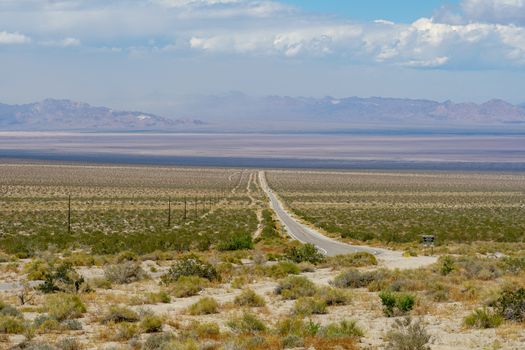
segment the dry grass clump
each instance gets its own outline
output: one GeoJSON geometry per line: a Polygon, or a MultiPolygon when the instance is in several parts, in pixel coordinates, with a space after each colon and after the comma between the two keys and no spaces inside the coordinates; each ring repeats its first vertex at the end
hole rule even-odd
{"type": "Polygon", "coordinates": [[[361,272],[356,269],[351,269],[337,275],[331,283],[333,286],[340,288],[362,288],[367,287],[373,282],[381,280],[384,276],[381,271],[367,271],[361,272]]]}
{"type": "Polygon", "coordinates": [[[234,302],[234,304],[239,306],[246,307],[262,307],[266,305],[266,303],[263,297],[254,292],[253,290],[249,289],[244,289],[239,295],[235,297],[234,302]]]}
{"type": "Polygon", "coordinates": [[[495,328],[499,327],[503,321],[503,317],[495,312],[486,308],[480,308],[482,309],[477,309],[467,316],[464,320],[465,325],[470,328],[481,328],[479,329],[495,328]]]}
{"type": "Polygon", "coordinates": [[[293,315],[304,316],[309,316],[314,314],[318,315],[327,313],[327,304],[322,300],[312,297],[301,297],[296,300],[293,307],[292,312],[293,315]]]}
{"type": "Polygon", "coordinates": [[[105,278],[111,282],[119,284],[126,284],[136,282],[147,278],[147,274],[137,262],[128,261],[123,263],[115,265],[111,265],[105,268],[104,272],[105,274],[105,278]]]}
{"type": "Polygon", "coordinates": [[[337,288],[327,287],[329,286],[323,286],[318,289],[315,298],[323,301],[326,305],[331,306],[348,305],[351,301],[351,294],[349,291],[337,288]]]}
{"type": "Polygon", "coordinates": [[[230,327],[235,333],[244,334],[257,334],[267,332],[268,328],[264,322],[254,314],[248,312],[244,312],[241,316],[231,318],[227,323],[228,327],[230,327]]]}
{"type": "Polygon", "coordinates": [[[206,315],[215,314],[219,312],[219,304],[214,298],[210,297],[205,297],[188,307],[187,312],[191,315],[206,315]]]}
{"type": "Polygon", "coordinates": [[[136,312],[128,308],[120,306],[111,306],[106,313],[101,322],[104,324],[111,323],[131,322],[135,322],[139,321],[140,317],[136,312]]]}
{"type": "Polygon", "coordinates": [[[86,307],[78,295],[63,293],[56,293],[58,294],[47,295],[45,302],[45,309],[49,316],[54,318],[59,321],[62,321],[81,317],[87,310],[86,307]]]}
{"type": "Polygon", "coordinates": [[[265,275],[272,278],[281,278],[285,277],[289,275],[296,275],[301,272],[300,267],[296,264],[292,262],[288,261],[281,261],[276,264],[270,266],[265,269],[265,275]]]}
{"type": "Polygon", "coordinates": [[[415,321],[408,317],[403,319],[397,319],[394,323],[391,330],[386,335],[387,344],[386,349],[389,350],[430,350],[431,348],[428,344],[431,339],[424,326],[420,320],[415,321]]]}
{"type": "Polygon", "coordinates": [[[376,266],[378,263],[376,258],[374,255],[367,252],[359,252],[355,253],[341,255],[337,255],[332,257],[328,257],[326,263],[330,267],[339,269],[340,268],[352,268],[372,266],[376,266]]]}
{"type": "Polygon", "coordinates": [[[317,291],[317,287],[312,281],[305,277],[301,276],[290,276],[282,280],[281,280],[275,290],[275,294],[282,296],[283,299],[289,299],[293,300],[302,297],[309,297],[314,296],[317,291]]]}
{"type": "Polygon", "coordinates": [[[174,283],[168,286],[167,289],[168,293],[178,298],[184,298],[193,296],[199,294],[205,287],[209,285],[209,281],[203,278],[195,276],[182,276],[174,283]]]}

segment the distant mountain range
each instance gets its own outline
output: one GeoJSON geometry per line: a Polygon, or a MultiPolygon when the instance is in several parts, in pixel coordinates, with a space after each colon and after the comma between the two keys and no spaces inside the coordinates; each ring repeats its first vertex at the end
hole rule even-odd
{"type": "Polygon", "coordinates": [[[470,103],[438,102],[429,100],[386,98],[379,97],[363,98],[356,97],[342,98],[325,97],[321,98],[311,98],[278,96],[252,97],[238,92],[224,95],[214,96],[194,96],[180,100],[173,112],[192,118],[199,118],[211,123],[234,121],[271,125],[296,125],[300,128],[300,123],[320,125],[336,125],[340,127],[379,126],[389,127],[424,126],[434,127],[510,125],[525,125],[525,105],[514,105],[502,100],[494,99],[482,104],[470,103]]]}
{"type": "Polygon", "coordinates": [[[380,97],[362,98],[357,97],[341,98],[326,97],[315,98],[277,96],[254,97],[239,93],[230,93],[225,95],[207,96],[188,96],[174,100],[168,112],[173,118],[162,117],[151,113],[119,111],[104,107],[93,107],[88,104],[66,100],[47,99],[41,102],[22,105],[12,105],[0,104],[0,130],[66,130],[89,131],[131,131],[148,130],[153,131],[204,130],[212,131],[231,130],[239,131],[244,130],[254,131],[263,130],[346,130],[363,127],[393,128],[421,127],[425,128],[484,127],[514,128],[518,126],[525,127],[525,104],[515,105],[496,99],[481,104],[469,103],[439,102],[428,100],[385,98],[380,97]]]}
{"type": "Polygon", "coordinates": [[[145,130],[176,130],[182,126],[200,126],[202,121],[187,119],[170,119],[147,113],[140,112],[118,111],[104,107],[95,107],[88,104],[66,100],[47,99],[41,102],[19,105],[12,105],[0,104],[0,130],[67,130],[90,131],[122,131],[145,130]]]}

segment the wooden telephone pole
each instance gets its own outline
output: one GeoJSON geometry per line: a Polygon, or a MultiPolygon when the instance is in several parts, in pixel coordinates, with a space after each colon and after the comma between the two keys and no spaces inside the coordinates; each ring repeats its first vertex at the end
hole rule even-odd
{"type": "Polygon", "coordinates": [[[68,234],[71,234],[71,195],[68,195],[68,234]]]}
{"type": "Polygon", "coordinates": [[[168,224],[167,224],[169,229],[171,226],[171,197],[168,197],[168,224]]]}
{"type": "Polygon", "coordinates": [[[187,200],[185,196],[184,199],[184,205],[183,220],[186,221],[187,217],[187,200]]]}

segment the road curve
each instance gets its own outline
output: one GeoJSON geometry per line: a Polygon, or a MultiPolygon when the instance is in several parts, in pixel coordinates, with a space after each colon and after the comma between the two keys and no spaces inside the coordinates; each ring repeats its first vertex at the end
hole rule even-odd
{"type": "Polygon", "coordinates": [[[299,222],[288,213],[284,208],[281,202],[269,187],[267,183],[264,171],[259,171],[259,178],[262,188],[269,198],[271,207],[276,214],[278,219],[286,229],[289,235],[293,238],[303,243],[310,243],[314,245],[323,253],[328,256],[332,256],[360,252],[368,252],[377,256],[385,254],[393,254],[397,255],[399,253],[383,249],[363,246],[350,245],[327,237],[323,235],[311,228],[299,222]]]}

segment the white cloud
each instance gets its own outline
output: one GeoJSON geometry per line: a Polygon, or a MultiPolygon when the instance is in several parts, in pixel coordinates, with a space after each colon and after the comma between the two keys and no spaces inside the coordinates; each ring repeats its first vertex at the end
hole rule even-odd
{"type": "Polygon", "coordinates": [[[6,44],[4,45],[13,44],[27,44],[31,42],[31,39],[27,36],[24,35],[17,32],[11,33],[6,31],[2,31],[1,33],[0,31],[0,44],[6,44]]]}
{"type": "Polygon", "coordinates": [[[467,18],[472,20],[493,23],[506,23],[525,24],[525,0],[463,0],[461,6],[467,18]]]}
{"type": "Polygon", "coordinates": [[[76,38],[69,37],[61,40],[55,41],[57,40],[49,41],[44,41],[40,43],[41,45],[55,47],[74,47],[82,45],[80,40],[76,38]]]}

